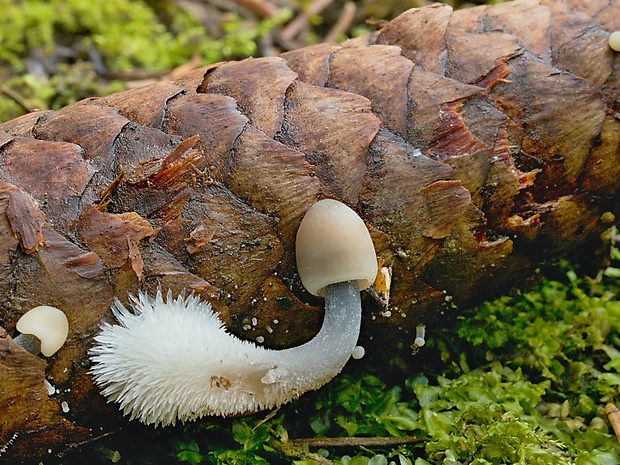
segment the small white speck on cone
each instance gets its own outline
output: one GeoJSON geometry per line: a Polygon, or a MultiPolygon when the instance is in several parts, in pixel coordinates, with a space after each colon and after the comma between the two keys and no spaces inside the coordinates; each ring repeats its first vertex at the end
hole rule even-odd
{"type": "Polygon", "coordinates": [[[620,52],[620,31],[615,31],[610,34],[609,39],[609,45],[611,49],[617,52],[620,52]]]}
{"type": "Polygon", "coordinates": [[[365,350],[363,346],[355,346],[353,350],[351,355],[353,359],[361,359],[365,354],[365,350]]]}

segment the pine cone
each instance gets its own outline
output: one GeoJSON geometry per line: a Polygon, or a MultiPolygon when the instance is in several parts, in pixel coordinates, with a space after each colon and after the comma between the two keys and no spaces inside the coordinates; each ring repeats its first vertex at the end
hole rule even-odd
{"type": "Polygon", "coordinates": [[[608,227],[600,218],[609,209],[619,215],[620,159],[620,60],[607,44],[608,33],[620,28],[620,18],[610,1],[517,0],[506,4],[455,11],[442,4],[407,11],[372,34],[338,45],[317,45],[271,57],[216,64],[191,73],[174,82],[163,82],[101,98],[92,98],[61,109],[32,113],[0,125],[0,321],[7,333],[0,334],[0,448],[8,444],[0,459],[38,461],[50,448],[56,450],[91,438],[120,419],[115,407],[106,406],[89,378],[87,351],[102,319],[112,320],[108,310],[115,296],[124,302],[139,289],[191,290],[210,302],[239,338],[263,337],[267,346],[278,348],[299,344],[311,338],[322,322],[321,301],[305,292],[296,274],[293,251],[295,232],[306,210],[321,197],[338,198],[356,210],[367,223],[377,250],[383,275],[364,297],[366,338],[411,342],[416,324],[440,322],[459,305],[467,305],[508,288],[543,262],[582,247],[608,227]],[[71,330],[65,347],[47,363],[17,347],[11,338],[19,315],[39,304],[58,306],[67,313],[71,330]],[[50,396],[43,385],[44,376],[58,391],[50,396]]]}

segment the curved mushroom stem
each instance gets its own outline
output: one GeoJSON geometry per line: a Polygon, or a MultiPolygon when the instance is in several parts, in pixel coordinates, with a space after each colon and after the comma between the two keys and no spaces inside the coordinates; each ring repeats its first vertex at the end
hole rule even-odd
{"type": "MultiPolygon", "coordinates": [[[[357,283],[353,280],[329,285],[326,289],[325,296],[325,312],[323,324],[320,330],[313,339],[300,346],[273,352],[277,367],[272,372],[287,372],[287,378],[297,381],[298,386],[291,386],[296,392],[300,393],[320,387],[340,372],[350,357],[359,337],[361,321],[361,298],[357,283]]],[[[268,373],[265,381],[272,379],[268,373]]]]}
{"type": "Polygon", "coordinates": [[[41,351],[41,339],[35,335],[29,334],[25,334],[21,333],[13,339],[15,343],[23,348],[30,353],[34,355],[38,355],[41,351]]]}
{"type": "Polygon", "coordinates": [[[339,373],[350,357],[359,335],[361,318],[361,301],[357,282],[351,281],[327,286],[324,323],[313,339],[302,345],[282,350],[268,349],[240,339],[225,331],[222,323],[209,305],[193,295],[173,298],[169,291],[165,300],[159,290],[154,300],[143,293],[132,299],[134,312],[127,310],[118,300],[112,309],[120,325],[104,324],[90,353],[93,364],[91,374],[108,399],[119,403],[124,413],[147,424],[168,425],[209,415],[241,415],[275,407],[292,400],[307,391],[321,387],[339,373]]]}

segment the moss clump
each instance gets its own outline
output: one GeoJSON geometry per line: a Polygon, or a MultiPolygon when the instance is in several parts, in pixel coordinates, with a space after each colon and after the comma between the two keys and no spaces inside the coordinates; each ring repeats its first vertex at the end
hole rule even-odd
{"type": "Polygon", "coordinates": [[[198,19],[167,1],[156,10],[146,1],[108,0],[25,0],[21,3],[10,0],[0,0],[3,13],[0,17],[0,61],[8,62],[16,69],[24,69],[23,59],[34,53],[49,57],[58,57],[60,46],[69,48],[68,52],[76,58],[85,58],[90,54],[96,53],[109,71],[127,71],[135,68],[152,69],[167,69],[182,64],[195,55],[201,55],[208,63],[235,56],[248,56],[257,49],[254,40],[284,20],[286,16],[278,16],[248,29],[239,15],[231,15],[222,27],[224,33],[221,39],[212,39],[198,19]]]}
{"type": "Polygon", "coordinates": [[[23,114],[28,109],[55,109],[83,98],[107,94],[124,88],[122,81],[131,80],[135,70],[170,70],[198,56],[203,65],[227,59],[247,57],[256,53],[258,39],[289,18],[291,13],[284,9],[269,20],[249,22],[236,14],[226,14],[220,18],[217,37],[213,37],[198,19],[169,0],[150,1],[138,0],[27,0],[0,0],[0,83],[0,122],[23,114]]]}

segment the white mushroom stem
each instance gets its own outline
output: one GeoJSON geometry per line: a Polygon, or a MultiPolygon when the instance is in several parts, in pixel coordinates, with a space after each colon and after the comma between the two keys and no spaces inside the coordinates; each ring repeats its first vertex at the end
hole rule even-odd
{"type": "Polygon", "coordinates": [[[271,350],[240,339],[227,332],[209,305],[195,296],[173,298],[169,291],[165,302],[160,291],[153,300],[141,292],[133,302],[135,313],[129,311],[118,301],[113,309],[120,325],[104,324],[102,331],[95,339],[97,343],[90,351],[93,364],[91,372],[103,395],[119,404],[124,413],[147,424],[174,425],[178,419],[184,422],[206,415],[238,415],[276,407],[297,397],[306,391],[319,388],[342,370],[357,343],[361,318],[361,301],[357,283],[353,281],[328,285],[325,297],[325,316],[321,329],[313,339],[303,345],[283,350],[271,350]]]}
{"type": "Polygon", "coordinates": [[[285,377],[296,379],[299,386],[294,389],[300,393],[320,387],[340,372],[350,357],[357,343],[360,331],[361,317],[361,299],[357,283],[352,281],[328,285],[325,292],[325,315],[321,329],[313,339],[303,345],[279,351],[272,351],[277,362],[278,368],[270,371],[277,374],[281,378],[285,377]]]}

